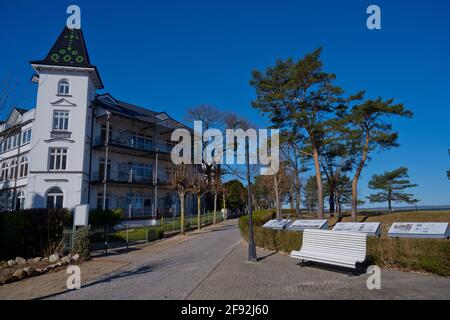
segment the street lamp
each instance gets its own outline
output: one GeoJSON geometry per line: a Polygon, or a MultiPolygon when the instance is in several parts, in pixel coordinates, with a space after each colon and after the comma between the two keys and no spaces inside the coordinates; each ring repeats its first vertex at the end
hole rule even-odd
{"type": "MultiPolygon", "coordinates": [[[[248,253],[248,262],[257,262],[256,246],[255,246],[253,230],[252,207],[252,203],[251,198],[252,200],[251,181],[250,171],[249,150],[249,140],[247,137],[245,140],[245,160],[246,168],[247,190],[248,198],[247,202],[249,218],[249,230],[248,253]]],[[[242,122],[239,121],[234,124],[234,129],[238,125],[242,125],[242,122]]]]}

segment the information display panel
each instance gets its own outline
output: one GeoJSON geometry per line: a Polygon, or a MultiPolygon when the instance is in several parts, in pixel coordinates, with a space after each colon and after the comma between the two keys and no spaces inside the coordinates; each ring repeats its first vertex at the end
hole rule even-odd
{"type": "Polygon", "coordinates": [[[265,228],[280,230],[282,230],[292,221],[289,219],[277,220],[275,219],[269,221],[262,226],[265,228]]]}
{"type": "Polygon", "coordinates": [[[378,222],[359,223],[349,222],[339,222],[341,223],[337,223],[333,229],[333,231],[343,231],[350,232],[365,233],[369,236],[375,236],[380,237],[381,235],[381,224],[378,222]]]}
{"type": "Polygon", "coordinates": [[[450,231],[447,223],[425,223],[403,222],[397,222],[392,225],[388,233],[389,237],[398,237],[421,238],[450,238],[450,231]]]}
{"type": "Polygon", "coordinates": [[[298,219],[300,220],[296,220],[287,226],[286,229],[292,231],[301,231],[305,229],[328,229],[328,221],[326,220],[304,220],[298,219]]]}

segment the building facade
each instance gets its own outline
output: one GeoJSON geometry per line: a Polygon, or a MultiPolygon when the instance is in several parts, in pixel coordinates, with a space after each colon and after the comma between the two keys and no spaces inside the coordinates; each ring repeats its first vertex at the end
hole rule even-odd
{"type": "MultiPolygon", "coordinates": [[[[170,153],[173,146],[170,137],[173,130],[186,126],[171,118],[167,113],[153,111],[118,100],[109,94],[98,94],[97,90],[104,88],[98,70],[90,61],[81,29],[71,29],[65,28],[44,60],[30,62],[36,73],[32,80],[37,86],[36,107],[30,110],[15,108],[4,122],[0,122],[0,211],[28,208],[73,208],[78,205],[89,204],[90,208],[120,208],[131,217],[155,217],[163,215],[174,215],[179,212],[179,199],[169,183],[168,169],[170,164],[170,153]]],[[[194,200],[189,196],[187,200],[187,212],[194,212],[194,200]]]]}

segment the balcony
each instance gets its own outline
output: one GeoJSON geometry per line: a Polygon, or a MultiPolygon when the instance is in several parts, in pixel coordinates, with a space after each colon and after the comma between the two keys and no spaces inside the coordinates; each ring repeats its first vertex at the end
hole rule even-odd
{"type": "MultiPolygon", "coordinates": [[[[126,172],[110,172],[106,180],[107,183],[129,184],[146,185],[153,185],[153,171],[146,175],[141,175],[136,173],[132,171],[126,172]]],[[[92,183],[99,184],[104,182],[104,172],[94,172],[92,175],[92,183]]],[[[158,177],[158,185],[165,185],[169,184],[169,180],[165,177],[158,177]]]]}
{"type": "MultiPolygon", "coordinates": [[[[147,152],[152,152],[152,153],[157,151],[163,153],[171,153],[172,147],[166,144],[161,144],[152,142],[148,142],[133,138],[134,137],[121,137],[113,136],[109,138],[108,146],[114,146],[127,149],[132,150],[147,152]]],[[[104,137],[96,137],[94,140],[94,147],[96,148],[104,146],[106,142],[104,137]]]]}
{"type": "MultiPolygon", "coordinates": [[[[153,184],[153,177],[152,179],[153,174],[151,173],[146,176],[137,174],[132,171],[127,172],[110,172],[107,176],[106,182],[124,183],[143,184],[149,185],[153,184]]],[[[92,182],[102,183],[104,180],[104,172],[94,172],[92,176],[92,182]]]]}

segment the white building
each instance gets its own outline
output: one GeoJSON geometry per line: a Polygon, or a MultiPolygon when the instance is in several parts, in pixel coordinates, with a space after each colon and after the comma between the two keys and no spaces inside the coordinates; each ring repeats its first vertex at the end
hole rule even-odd
{"type": "MultiPolygon", "coordinates": [[[[171,214],[179,211],[177,196],[168,183],[167,169],[170,159],[170,152],[173,144],[170,140],[171,131],[183,125],[164,112],[156,112],[120,101],[108,94],[97,94],[96,90],[104,88],[97,68],[91,65],[81,29],[65,28],[44,60],[30,62],[36,73],[32,81],[37,84],[37,95],[36,108],[29,110],[15,108],[4,122],[0,122],[0,211],[22,208],[72,208],[81,204],[89,204],[91,208],[123,208],[126,213],[138,217],[171,214]]],[[[194,203],[189,196],[187,202],[187,212],[194,211],[194,203]]]]}

